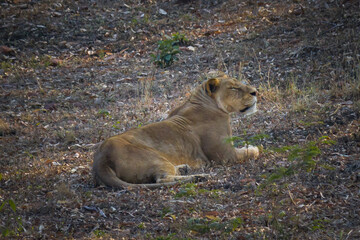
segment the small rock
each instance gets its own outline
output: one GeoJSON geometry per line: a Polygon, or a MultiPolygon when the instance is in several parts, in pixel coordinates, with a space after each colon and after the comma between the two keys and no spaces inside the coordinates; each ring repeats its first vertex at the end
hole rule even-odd
{"type": "Polygon", "coordinates": [[[247,31],[248,29],[245,27],[241,27],[237,29],[238,32],[243,33],[247,31]]]}
{"type": "Polygon", "coordinates": [[[45,227],[43,227],[45,226],[41,224],[39,227],[39,233],[41,234],[45,227]]]}
{"type": "Polygon", "coordinates": [[[87,54],[91,56],[96,54],[96,51],[92,50],[88,50],[87,53],[87,54]]]}
{"type": "Polygon", "coordinates": [[[348,101],[342,102],[339,104],[344,105],[351,105],[354,103],[350,100],[348,101]]]}
{"type": "Polygon", "coordinates": [[[55,103],[48,103],[46,104],[45,104],[44,108],[47,110],[56,110],[57,108],[55,103]]]}
{"type": "Polygon", "coordinates": [[[63,62],[59,59],[55,58],[51,58],[50,61],[50,65],[53,66],[57,66],[61,64],[63,62]]]}
{"type": "Polygon", "coordinates": [[[80,102],[74,102],[73,105],[75,107],[82,108],[83,106],[84,105],[80,102]]]}
{"type": "Polygon", "coordinates": [[[167,12],[165,10],[161,9],[159,9],[159,13],[163,15],[167,15],[167,12]]]}
{"type": "Polygon", "coordinates": [[[54,12],[53,15],[55,17],[59,17],[63,15],[59,12],[54,12]]]}
{"type": "Polygon", "coordinates": [[[192,46],[188,46],[187,49],[190,51],[194,52],[195,50],[196,49],[192,46]]]}
{"type": "Polygon", "coordinates": [[[94,100],[94,104],[99,105],[102,103],[102,99],[101,98],[97,98],[94,100]]]}
{"type": "Polygon", "coordinates": [[[193,52],[197,49],[196,48],[192,46],[188,46],[186,47],[180,47],[180,50],[184,51],[188,51],[193,52]]]}
{"type": "Polygon", "coordinates": [[[0,54],[9,55],[14,55],[15,52],[14,49],[8,47],[3,45],[4,46],[0,46],[0,54]]]}
{"type": "Polygon", "coordinates": [[[17,6],[21,9],[27,9],[28,8],[28,4],[20,4],[17,6]]]}

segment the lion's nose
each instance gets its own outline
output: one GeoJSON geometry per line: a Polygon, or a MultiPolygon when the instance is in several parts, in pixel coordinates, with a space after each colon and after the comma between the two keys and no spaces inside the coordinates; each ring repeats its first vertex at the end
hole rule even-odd
{"type": "Polygon", "coordinates": [[[249,93],[253,96],[256,96],[257,92],[255,91],[249,93]]]}

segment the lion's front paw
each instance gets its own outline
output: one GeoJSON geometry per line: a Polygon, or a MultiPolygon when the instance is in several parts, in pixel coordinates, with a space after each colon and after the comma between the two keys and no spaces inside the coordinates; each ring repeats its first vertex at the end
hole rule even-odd
{"type": "Polygon", "coordinates": [[[259,150],[258,147],[249,145],[247,148],[247,153],[249,158],[253,158],[254,159],[258,158],[259,154],[259,150]]]}
{"type": "Polygon", "coordinates": [[[259,151],[258,147],[249,145],[249,146],[238,149],[236,149],[237,156],[239,160],[254,159],[258,157],[259,155],[259,151]]]}

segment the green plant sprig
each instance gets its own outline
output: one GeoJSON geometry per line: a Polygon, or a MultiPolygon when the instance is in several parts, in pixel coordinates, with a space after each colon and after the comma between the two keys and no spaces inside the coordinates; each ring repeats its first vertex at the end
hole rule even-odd
{"type": "Polygon", "coordinates": [[[246,145],[244,146],[253,145],[257,145],[259,142],[260,141],[270,137],[269,135],[262,133],[250,136],[248,136],[246,135],[246,131],[244,131],[244,136],[246,137],[234,136],[226,139],[226,142],[233,142],[235,147],[237,147],[240,145],[246,145]]]}
{"type": "Polygon", "coordinates": [[[162,40],[158,41],[158,45],[157,52],[156,54],[151,54],[152,61],[159,67],[164,68],[171,66],[174,62],[179,60],[180,59],[176,56],[180,53],[180,49],[179,46],[181,45],[185,45],[188,41],[184,34],[176,33],[171,36],[172,37],[167,36],[162,40]]]}
{"type": "Polygon", "coordinates": [[[3,237],[13,236],[17,234],[19,232],[26,231],[24,227],[23,226],[22,218],[17,214],[17,207],[13,199],[9,199],[4,201],[0,204],[0,213],[1,213],[5,206],[9,206],[11,210],[11,213],[7,215],[7,222],[5,226],[0,226],[0,230],[3,237]]]}
{"type": "Polygon", "coordinates": [[[315,141],[311,141],[304,146],[295,145],[293,146],[285,146],[280,148],[276,148],[272,151],[280,153],[287,153],[287,159],[291,164],[287,167],[280,167],[276,168],[274,172],[269,175],[263,177],[266,177],[266,182],[260,186],[261,188],[267,185],[285,177],[290,176],[302,170],[309,172],[313,171],[317,165],[318,162],[314,159],[322,153],[321,147],[325,145],[332,145],[336,143],[327,136],[323,136],[315,141]]]}

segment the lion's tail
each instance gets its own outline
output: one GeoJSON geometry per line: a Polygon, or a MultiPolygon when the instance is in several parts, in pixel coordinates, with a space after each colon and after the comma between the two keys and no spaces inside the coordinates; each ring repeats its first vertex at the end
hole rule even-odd
{"type": "MultiPolygon", "coordinates": [[[[95,168],[94,171],[95,181],[97,185],[103,184],[110,187],[117,189],[123,189],[128,187],[141,188],[147,188],[151,189],[158,188],[165,186],[172,186],[182,182],[176,181],[164,183],[154,183],[138,184],[134,184],[126,182],[117,177],[115,173],[111,168],[107,166],[104,166],[100,168],[95,168]]],[[[181,181],[184,182],[189,182],[187,181],[181,181]]]]}
{"type": "Polygon", "coordinates": [[[135,184],[129,183],[124,181],[117,177],[115,171],[108,166],[105,165],[100,163],[100,161],[95,161],[94,164],[93,169],[93,173],[96,186],[97,185],[101,185],[101,184],[117,189],[123,189],[128,187],[141,188],[146,188],[153,189],[162,187],[167,186],[172,186],[181,183],[189,182],[195,180],[191,177],[188,178],[190,179],[185,179],[181,181],[176,181],[161,183],[155,183],[135,184]]]}

